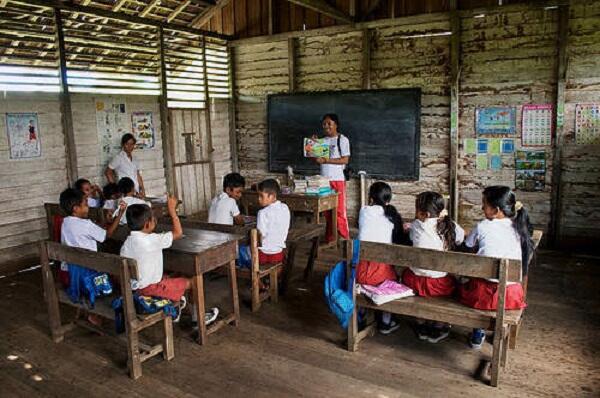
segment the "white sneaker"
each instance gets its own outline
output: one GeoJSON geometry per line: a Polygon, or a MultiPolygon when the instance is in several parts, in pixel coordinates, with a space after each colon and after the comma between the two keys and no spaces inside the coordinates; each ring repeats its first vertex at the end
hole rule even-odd
{"type": "Polygon", "coordinates": [[[186,296],[182,296],[180,300],[180,303],[178,309],[177,315],[175,319],[172,321],[175,323],[179,322],[182,312],[182,311],[187,305],[187,301],[185,297],[186,296]]]}
{"type": "MultiPolygon", "coordinates": [[[[219,313],[219,309],[217,307],[213,307],[215,308],[212,308],[207,312],[204,314],[205,325],[208,325],[214,322],[217,318],[219,313]]],[[[197,331],[199,327],[198,328],[197,322],[194,322],[195,326],[193,326],[193,330],[197,331]]]]}

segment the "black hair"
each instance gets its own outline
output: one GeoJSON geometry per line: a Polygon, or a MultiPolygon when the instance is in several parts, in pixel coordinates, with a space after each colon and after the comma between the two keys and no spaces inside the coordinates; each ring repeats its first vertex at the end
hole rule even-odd
{"type": "Polygon", "coordinates": [[[265,180],[264,180],[258,184],[257,189],[259,192],[263,192],[275,195],[277,197],[279,196],[280,192],[280,187],[278,182],[274,179],[267,179],[265,180]]]}
{"type": "Polygon", "coordinates": [[[139,231],[143,229],[145,224],[153,218],[153,214],[149,206],[145,204],[134,204],[127,207],[126,212],[126,218],[128,227],[132,231],[139,231]]]}
{"type": "Polygon", "coordinates": [[[338,128],[340,127],[339,118],[337,114],[333,113],[327,113],[322,117],[321,122],[324,122],[326,118],[332,119],[331,120],[335,123],[338,128]]]}
{"type": "Polygon", "coordinates": [[[129,140],[133,140],[135,144],[137,141],[133,134],[129,133],[127,133],[123,135],[121,139],[121,146],[124,146],[129,140]]]}
{"type": "Polygon", "coordinates": [[[245,180],[243,176],[242,176],[238,173],[229,173],[224,177],[223,184],[223,190],[227,189],[228,188],[234,189],[235,188],[243,188],[245,185],[245,180]]]}
{"type": "Polygon", "coordinates": [[[533,229],[526,209],[522,206],[518,211],[515,209],[516,201],[516,197],[514,193],[509,187],[497,185],[486,187],[483,192],[484,201],[490,206],[496,208],[500,211],[507,217],[511,219],[514,227],[520,238],[522,254],[522,262],[523,274],[526,275],[528,271],[528,262],[530,255],[533,251],[533,242],[531,236],[533,229]]]}
{"type": "Polygon", "coordinates": [[[82,191],[83,185],[88,184],[90,184],[90,181],[86,179],[82,178],[79,178],[74,184],[74,188],[80,191],[82,191]]]}
{"type": "Polygon", "coordinates": [[[118,191],[124,195],[126,195],[133,191],[135,187],[135,185],[132,179],[128,177],[122,177],[118,182],[118,191]]]}
{"type": "Polygon", "coordinates": [[[394,226],[392,234],[392,242],[395,244],[410,244],[409,235],[405,233],[403,225],[403,220],[401,215],[394,206],[390,204],[392,197],[392,189],[387,183],[379,181],[372,184],[369,189],[369,198],[374,205],[382,206],[384,210],[384,214],[389,221],[393,223],[394,226]]]}
{"type": "Polygon", "coordinates": [[[437,192],[428,191],[417,194],[415,206],[418,211],[429,213],[432,218],[438,218],[437,222],[436,229],[438,234],[443,241],[445,250],[452,250],[456,248],[456,226],[448,214],[441,218],[439,218],[440,213],[445,209],[445,202],[443,196],[437,192]]]}
{"type": "Polygon", "coordinates": [[[103,191],[102,191],[104,199],[107,200],[111,199],[114,194],[119,193],[119,188],[118,184],[114,183],[109,183],[103,187],[103,191]]]}
{"type": "Polygon", "coordinates": [[[72,188],[68,188],[61,192],[59,199],[60,207],[69,217],[73,214],[74,207],[80,205],[84,199],[84,194],[80,191],[76,189],[72,188]]]}

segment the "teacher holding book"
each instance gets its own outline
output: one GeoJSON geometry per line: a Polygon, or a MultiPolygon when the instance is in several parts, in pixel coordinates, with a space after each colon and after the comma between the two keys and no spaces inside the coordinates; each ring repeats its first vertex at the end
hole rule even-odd
{"type": "MultiPolygon", "coordinates": [[[[320,165],[320,174],[330,179],[330,187],[338,193],[337,222],[337,228],[340,236],[345,239],[349,239],[349,231],[347,218],[346,199],[346,181],[344,171],[350,159],[350,143],[347,137],[338,132],[339,124],[339,119],[337,114],[325,114],[322,118],[322,125],[326,141],[329,146],[329,157],[318,157],[313,160],[320,165]]],[[[329,212],[326,215],[327,224],[326,237],[328,242],[333,240],[332,218],[329,212]]]]}

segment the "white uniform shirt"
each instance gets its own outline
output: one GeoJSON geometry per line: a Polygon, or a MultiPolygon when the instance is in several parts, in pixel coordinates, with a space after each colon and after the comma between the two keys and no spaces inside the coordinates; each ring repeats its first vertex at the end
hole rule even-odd
{"type": "Polygon", "coordinates": [[[110,210],[114,211],[117,207],[117,200],[113,199],[109,199],[104,201],[103,209],[110,210]]]}
{"type": "Polygon", "coordinates": [[[127,177],[133,180],[136,192],[139,192],[139,188],[138,175],[139,168],[136,162],[132,159],[130,160],[125,151],[122,150],[109,162],[108,167],[116,172],[118,179],[125,177],[127,177]]]}
{"type": "Polygon", "coordinates": [[[238,216],[240,213],[236,200],[230,197],[226,192],[223,192],[212,199],[209,210],[208,222],[211,223],[233,225],[234,223],[234,217],[238,216]]]}
{"type": "Polygon", "coordinates": [[[97,208],[101,206],[101,200],[92,197],[88,197],[87,202],[89,207],[92,208],[97,208]]]}
{"type": "Polygon", "coordinates": [[[257,228],[261,235],[262,244],[259,249],[266,254],[275,254],[280,252],[286,247],[285,242],[286,241],[290,225],[290,212],[288,206],[280,201],[276,201],[270,205],[260,210],[257,215],[257,228]]]}
{"type": "Polygon", "coordinates": [[[381,243],[392,243],[392,233],[393,235],[394,224],[385,216],[383,207],[378,205],[371,206],[366,206],[362,207],[359,213],[359,225],[358,240],[381,243]]]}
{"type": "MultiPolygon", "coordinates": [[[[334,137],[326,137],[330,150],[330,159],[338,159],[344,156],[350,156],[350,143],[347,137],[342,135],[340,138],[340,148],[338,148],[338,136],[334,137]]],[[[345,165],[339,164],[320,164],[320,174],[323,176],[328,177],[330,181],[345,181],[344,173],[345,165]]]]}
{"type": "Polygon", "coordinates": [[[91,220],[72,216],[64,218],[61,230],[61,243],[68,246],[86,249],[93,251],[97,251],[97,242],[104,242],[106,238],[106,230],[93,223],[91,220]]]}
{"type": "MultiPolygon", "coordinates": [[[[437,231],[437,226],[438,218],[427,218],[424,222],[416,219],[411,223],[410,234],[410,238],[413,243],[413,247],[423,248],[444,251],[444,242],[437,231]]],[[[434,278],[441,278],[447,276],[446,272],[435,271],[414,267],[409,267],[416,275],[434,278]]],[[[458,224],[454,223],[455,227],[455,242],[458,246],[464,241],[464,230],[458,224]]]]}
{"type": "Polygon", "coordinates": [[[120,251],[121,256],[133,259],[137,261],[139,279],[131,281],[132,289],[136,290],[145,288],[149,285],[157,283],[161,281],[163,276],[163,255],[162,250],[171,247],[173,240],[173,236],[172,232],[160,233],[152,233],[148,234],[140,231],[132,231],[124,243],[120,251]]]}
{"type": "MultiPolygon", "coordinates": [[[[126,203],[127,207],[134,204],[143,204],[147,205],[151,208],[151,203],[143,200],[139,198],[130,196],[126,196],[128,197],[124,197],[120,200],[122,200],[126,203]]],[[[123,214],[119,223],[120,225],[124,225],[127,224],[126,215],[126,210],[123,214]]],[[[119,211],[118,207],[118,205],[116,209],[113,213],[113,218],[117,216],[119,211]]]]}

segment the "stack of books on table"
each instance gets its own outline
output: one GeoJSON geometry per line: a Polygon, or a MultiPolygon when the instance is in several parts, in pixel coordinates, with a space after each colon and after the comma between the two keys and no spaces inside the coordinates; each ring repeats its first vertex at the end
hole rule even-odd
{"type": "Polygon", "coordinates": [[[293,193],[305,193],[308,186],[308,184],[306,180],[302,179],[295,179],[294,182],[294,188],[293,193]]]}
{"type": "Polygon", "coordinates": [[[330,194],[332,191],[330,187],[328,178],[320,175],[313,176],[306,176],[307,186],[306,193],[309,194],[322,196],[330,194]]]}

